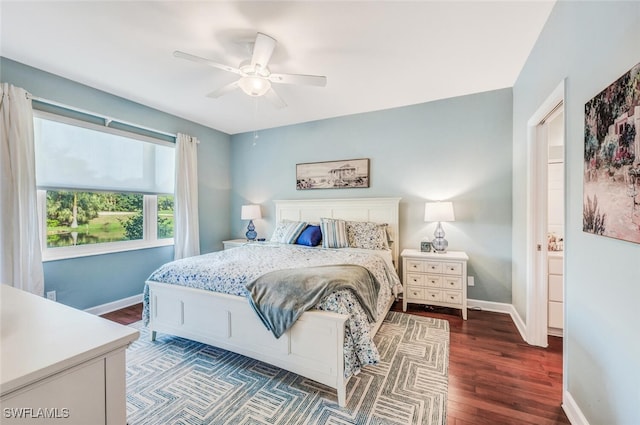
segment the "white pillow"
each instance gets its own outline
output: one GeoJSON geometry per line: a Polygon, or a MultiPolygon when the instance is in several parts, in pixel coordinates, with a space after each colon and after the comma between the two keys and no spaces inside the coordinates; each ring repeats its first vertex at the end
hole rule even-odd
{"type": "Polygon", "coordinates": [[[271,242],[277,242],[289,244],[294,244],[301,233],[306,227],[308,223],[304,222],[285,220],[281,220],[276,227],[271,238],[271,242]]]}

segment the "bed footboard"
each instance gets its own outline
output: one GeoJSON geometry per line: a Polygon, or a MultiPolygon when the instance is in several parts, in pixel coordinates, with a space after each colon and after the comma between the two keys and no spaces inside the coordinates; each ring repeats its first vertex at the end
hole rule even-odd
{"type": "Polygon", "coordinates": [[[149,327],[151,339],[155,340],[156,332],[161,332],[208,344],[262,361],[319,382],[337,390],[338,405],[344,406],[346,402],[346,387],[347,381],[344,377],[344,332],[347,316],[330,312],[306,311],[291,329],[277,339],[268,331],[252,309],[246,299],[242,297],[154,282],[147,282],[149,286],[149,327]]]}

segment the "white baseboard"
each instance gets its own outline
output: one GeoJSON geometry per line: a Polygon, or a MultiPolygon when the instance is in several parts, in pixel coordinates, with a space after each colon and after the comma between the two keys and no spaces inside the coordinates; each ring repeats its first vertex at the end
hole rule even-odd
{"type": "Polygon", "coordinates": [[[142,294],[138,294],[133,296],[112,302],[93,307],[85,310],[86,312],[97,315],[101,315],[120,309],[134,305],[142,302],[142,294]]]}
{"type": "Polygon", "coordinates": [[[491,311],[510,315],[514,323],[524,342],[526,342],[526,325],[512,304],[502,303],[481,300],[469,299],[467,301],[469,309],[476,308],[485,311],[491,311]]]}
{"type": "Polygon", "coordinates": [[[548,328],[548,334],[549,336],[560,337],[564,337],[564,333],[563,329],[557,328],[548,328]]]}
{"type": "Polygon", "coordinates": [[[589,425],[589,423],[577,404],[571,395],[567,390],[563,390],[563,402],[562,407],[569,420],[572,425],[589,425]]]}

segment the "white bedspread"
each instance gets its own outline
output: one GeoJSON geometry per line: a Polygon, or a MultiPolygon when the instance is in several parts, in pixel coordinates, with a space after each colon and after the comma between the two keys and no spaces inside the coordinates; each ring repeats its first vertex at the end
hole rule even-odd
{"type": "MultiPolygon", "coordinates": [[[[153,273],[148,280],[158,282],[185,286],[246,297],[248,292],[245,286],[267,272],[275,270],[336,264],[356,264],[367,268],[380,283],[377,311],[386,315],[386,306],[392,296],[400,291],[401,284],[396,272],[381,255],[369,250],[312,248],[290,244],[263,243],[244,245],[236,248],[184,259],[165,264],[153,273]]],[[[359,372],[363,366],[378,363],[379,355],[370,333],[371,326],[364,311],[351,291],[341,290],[332,293],[316,305],[315,309],[335,312],[348,315],[345,332],[345,376],[348,377],[359,372]]],[[[148,302],[148,286],[145,284],[143,320],[146,325],[149,319],[148,302]]]]}

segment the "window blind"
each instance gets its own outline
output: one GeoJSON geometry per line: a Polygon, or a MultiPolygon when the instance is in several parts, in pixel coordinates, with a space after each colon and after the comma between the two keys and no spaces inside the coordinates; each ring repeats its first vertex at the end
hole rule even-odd
{"type": "Polygon", "coordinates": [[[122,131],[101,127],[94,124],[63,118],[52,119],[48,114],[38,113],[34,119],[34,133],[36,157],[36,182],[40,189],[67,189],[154,194],[172,194],[174,190],[175,150],[174,145],[166,142],[151,140],[147,137],[128,134],[122,131]]]}

